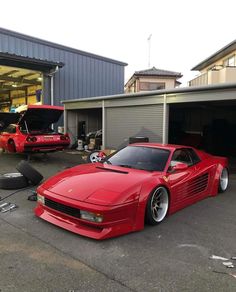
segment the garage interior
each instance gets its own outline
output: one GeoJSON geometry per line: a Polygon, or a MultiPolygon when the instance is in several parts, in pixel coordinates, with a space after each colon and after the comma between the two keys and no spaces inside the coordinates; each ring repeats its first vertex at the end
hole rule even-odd
{"type": "Polygon", "coordinates": [[[102,130],[102,108],[92,108],[90,109],[84,109],[74,110],[70,111],[70,115],[68,118],[68,125],[70,129],[69,133],[71,136],[74,144],[76,144],[77,140],[81,140],[88,144],[90,142],[85,140],[88,135],[91,138],[96,138],[96,147],[100,149],[102,142],[101,128],[102,130]]]}
{"type": "Polygon", "coordinates": [[[0,111],[5,112],[14,112],[16,108],[22,105],[27,104],[34,104],[38,102],[42,102],[42,92],[43,76],[42,72],[21,68],[0,65],[0,111]]]}
{"type": "Polygon", "coordinates": [[[14,112],[17,107],[22,105],[39,103],[40,104],[54,104],[54,76],[57,71],[64,66],[64,63],[56,62],[17,55],[4,52],[0,52],[0,112],[14,112]]]}
{"type": "Polygon", "coordinates": [[[77,112],[77,134],[78,138],[81,138],[88,134],[89,132],[93,132],[102,129],[102,109],[97,108],[95,109],[81,109],[81,110],[77,112]]]}
{"type": "Polygon", "coordinates": [[[235,129],[236,125],[236,100],[224,101],[195,102],[180,104],[171,104],[169,107],[169,143],[193,146],[199,149],[202,149],[212,154],[226,156],[230,158],[236,158],[236,133],[235,129]]]}

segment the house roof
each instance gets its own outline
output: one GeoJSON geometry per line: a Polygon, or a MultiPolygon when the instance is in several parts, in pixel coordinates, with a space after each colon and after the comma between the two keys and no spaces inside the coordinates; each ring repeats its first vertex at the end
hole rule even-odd
{"type": "Polygon", "coordinates": [[[192,71],[197,70],[199,71],[205,68],[213,63],[218,60],[222,58],[227,55],[236,50],[236,40],[233,41],[213,54],[207,58],[191,69],[192,71]]]}
{"type": "Polygon", "coordinates": [[[174,77],[181,78],[182,76],[182,74],[178,72],[171,71],[160,69],[153,67],[152,68],[144,70],[139,71],[135,71],[134,75],[137,76],[157,76],[174,77]]]}
{"type": "Polygon", "coordinates": [[[145,76],[162,77],[170,77],[178,79],[182,77],[182,74],[178,72],[171,71],[160,69],[158,69],[154,67],[152,67],[152,68],[144,70],[139,71],[135,71],[135,72],[129,79],[126,83],[125,86],[126,87],[133,83],[136,78],[140,76],[145,76]]]}

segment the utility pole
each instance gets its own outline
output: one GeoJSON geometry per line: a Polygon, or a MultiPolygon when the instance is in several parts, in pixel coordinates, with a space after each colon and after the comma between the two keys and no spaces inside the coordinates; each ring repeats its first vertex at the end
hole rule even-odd
{"type": "Polygon", "coordinates": [[[151,61],[150,63],[151,57],[151,40],[152,34],[150,34],[147,40],[148,42],[148,68],[150,68],[150,65],[151,61]]]}

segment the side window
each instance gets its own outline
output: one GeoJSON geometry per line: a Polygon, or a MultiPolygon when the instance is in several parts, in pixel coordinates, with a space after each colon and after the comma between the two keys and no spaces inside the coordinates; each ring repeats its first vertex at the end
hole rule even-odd
{"type": "Polygon", "coordinates": [[[189,148],[188,151],[190,156],[193,163],[194,164],[196,164],[201,161],[197,154],[196,153],[193,149],[189,148]]]}
{"type": "Polygon", "coordinates": [[[187,149],[177,149],[174,153],[171,160],[171,166],[175,166],[178,162],[185,163],[190,166],[193,165],[192,159],[191,158],[187,149]]]}
{"type": "Polygon", "coordinates": [[[16,133],[16,129],[15,126],[11,125],[9,125],[4,131],[4,132],[9,133],[16,133]]]}

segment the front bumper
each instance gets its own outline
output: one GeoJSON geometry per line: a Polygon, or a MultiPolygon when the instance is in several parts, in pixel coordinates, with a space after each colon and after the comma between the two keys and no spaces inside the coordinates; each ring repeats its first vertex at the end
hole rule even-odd
{"type": "Polygon", "coordinates": [[[116,206],[103,206],[95,205],[78,201],[60,196],[49,192],[45,190],[39,193],[49,199],[61,204],[67,207],[76,208],[90,212],[101,213],[103,214],[104,219],[102,223],[97,223],[84,220],[74,216],[69,215],[58,210],[53,209],[49,207],[38,202],[36,207],[34,211],[35,215],[53,224],[77,234],[99,240],[117,236],[131,232],[136,231],[135,226],[136,214],[138,203],[138,201],[136,201],[122,205],[116,206]]]}

